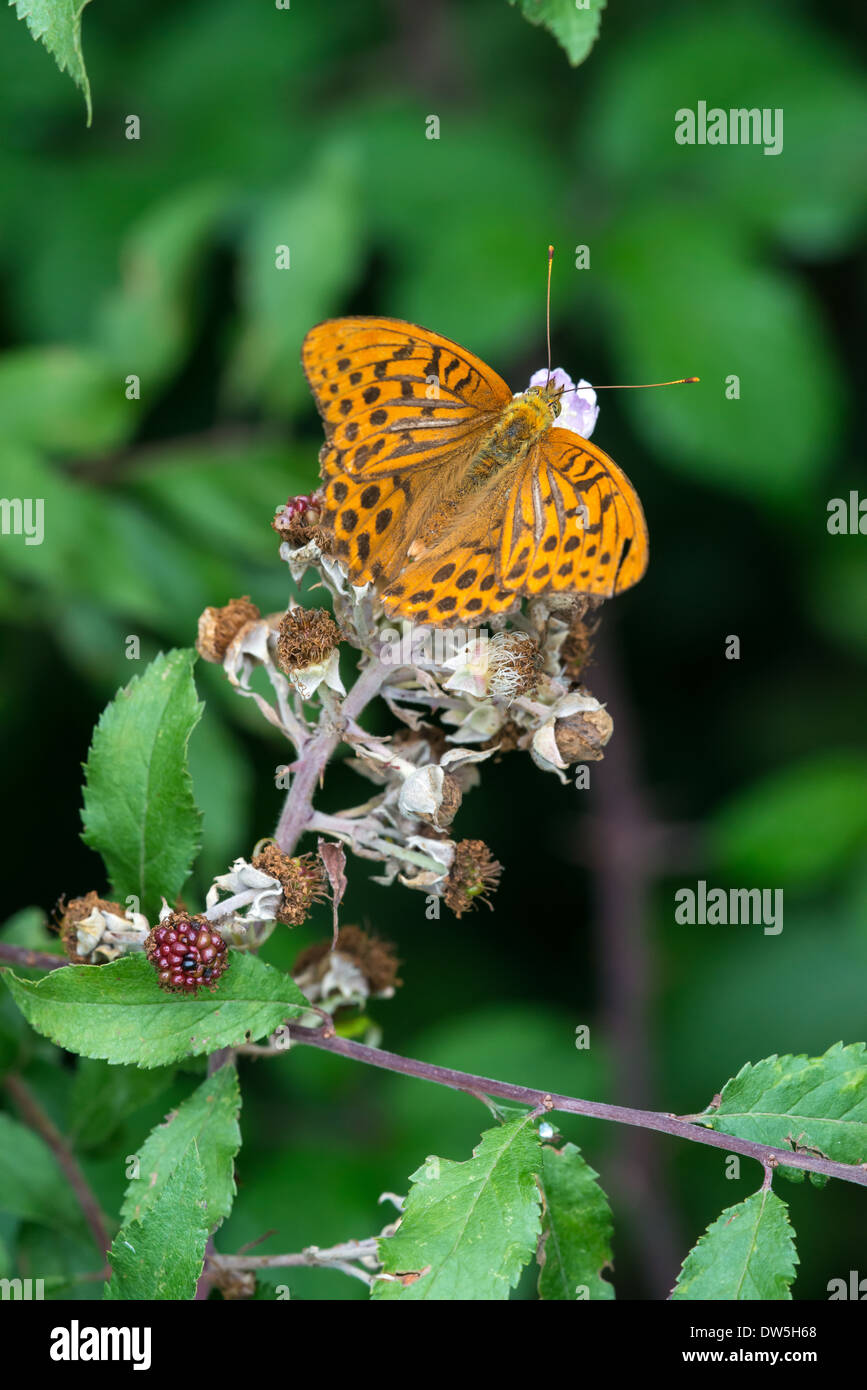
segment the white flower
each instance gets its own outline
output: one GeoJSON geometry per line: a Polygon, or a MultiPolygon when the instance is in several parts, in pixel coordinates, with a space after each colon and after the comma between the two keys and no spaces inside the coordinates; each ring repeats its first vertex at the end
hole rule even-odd
{"type": "Polygon", "coordinates": [[[460,748],[446,750],[439,762],[414,769],[406,778],[401,789],[398,803],[401,814],[408,818],[428,820],[440,829],[450,823],[460,805],[462,792],[468,780],[460,776],[460,769],[484,760],[492,755],[493,749],[478,751],[460,748]]]}
{"type": "Polygon", "coordinates": [[[443,683],[443,689],[470,694],[481,700],[487,695],[488,665],[488,641],[483,635],[468,642],[452,657],[443,662],[444,667],[454,673],[443,683]]]}
{"type": "Polygon", "coordinates": [[[448,741],[455,743],[482,743],[493,737],[501,727],[505,716],[490,700],[484,703],[468,705],[462,710],[445,710],[442,716],[443,723],[455,725],[457,730],[448,736],[448,741]]]}
{"type": "Polygon", "coordinates": [[[230,871],[215,878],[206,895],[206,906],[210,910],[219,904],[221,890],[233,897],[242,893],[249,904],[245,914],[247,918],[264,921],[274,919],[282,897],[283,887],[279,880],[256,868],[243,858],[238,858],[232,865],[230,871]]]}
{"type": "Polygon", "coordinates": [[[339,673],[339,652],[336,647],[325,659],[303,668],[293,670],[288,673],[291,683],[305,701],[311,699],[321,684],[342,695],[346,692],[339,673]]]}
{"type": "Polygon", "coordinates": [[[484,635],[470,641],[453,657],[443,664],[454,673],[444,682],[443,689],[467,693],[481,700],[490,695],[509,703],[519,694],[525,693],[535,687],[540,657],[537,644],[529,634],[517,631],[499,631],[488,640],[484,635]]]}
{"type": "Polygon", "coordinates": [[[121,917],[106,908],[94,906],[88,916],[80,919],[75,924],[75,950],[81,958],[90,958],[95,964],[111,960],[129,951],[142,949],[145,938],[149,930],[149,923],[143,914],[128,910],[121,917]]]}
{"type": "MultiPolygon", "coordinates": [[[[553,369],[550,374],[550,381],[565,388],[564,394],[560,397],[561,411],[556,426],[571,430],[586,439],[590,438],[597,421],[599,413],[596,394],[589,382],[582,378],[576,385],[565,370],[559,367],[553,369]]],[[[530,386],[545,385],[548,380],[548,371],[542,368],[531,376],[530,386]]]]}
{"type": "MultiPolygon", "coordinates": [[[[320,1003],[332,1011],[342,1004],[364,1005],[370,994],[370,985],[365,975],[352,958],[338,951],[332,951],[328,958],[328,970],[320,976],[317,969],[318,963],[296,977],[296,982],[310,1003],[320,1003]]],[[[312,1015],[310,1021],[315,1025],[319,1020],[317,1015],[312,1015]]],[[[382,992],[387,998],[395,993],[391,990],[382,992]]]]}

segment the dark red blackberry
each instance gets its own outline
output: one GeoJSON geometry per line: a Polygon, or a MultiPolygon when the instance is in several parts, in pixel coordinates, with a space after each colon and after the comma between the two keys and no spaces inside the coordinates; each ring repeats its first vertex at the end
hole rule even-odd
{"type": "Polygon", "coordinates": [[[202,987],[212,989],[228,967],[226,943],[205,916],[179,913],[167,917],[151,930],[145,942],[145,954],[158,971],[160,987],[168,991],[194,994],[202,987]]]}

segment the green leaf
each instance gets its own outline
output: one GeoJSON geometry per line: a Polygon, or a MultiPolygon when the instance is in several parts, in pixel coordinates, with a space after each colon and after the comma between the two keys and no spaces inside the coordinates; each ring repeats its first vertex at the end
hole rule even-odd
{"type": "Polygon", "coordinates": [[[97,726],[85,769],[84,810],[84,842],[102,854],[115,896],[122,901],[134,894],[139,900],[142,913],[154,918],[162,896],[172,903],[190,872],[199,845],[201,816],[194,801],[187,763],[187,743],[204,707],[197,701],[192,669],[195,654],[191,650],[179,649],[157,656],[141,677],[135,676],[104,711],[97,726]]]}
{"type": "Polygon", "coordinates": [[[248,1032],[253,1040],[272,1032],[286,1017],[298,1017],[309,1005],[291,978],[247,953],[229,950],[230,966],[214,990],[189,997],[169,995],[159,988],[156,973],[143,954],[128,955],[105,966],[72,966],[57,970],[36,983],[18,978],[7,969],[2,973],[17,1005],[34,1028],[62,1047],[88,1057],[152,1068],[242,1042],[248,1032]]]}
{"type": "Polygon", "coordinates": [[[867,1161],[867,1050],[862,1042],[846,1046],[837,1042],[822,1057],[772,1056],[756,1064],[747,1064],[724,1086],[718,1108],[701,1115],[701,1123],[714,1130],[778,1148],[791,1147],[790,1139],[802,1147],[814,1148],[835,1161],[856,1164],[867,1161]]]}
{"type": "Polygon", "coordinates": [[[208,886],[212,879],[237,857],[238,827],[249,823],[249,811],[253,779],[253,767],[236,739],[211,705],[208,718],[202,721],[194,732],[189,747],[189,764],[196,801],[203,813],[203,842],[196,866],[196,881],[208,886]]]}
{"type": "Polygon", "coordinates": [[[135,429],[139,420],[136,405],[124,396],[124,376],[95,353],[68,346],[37,347],[6,352],[0,360],[0,419],[3,423],[4,447],[11,441],[34,445],[58,455],[78,457],[107,451],[120,445],[135,429]]]}
{"type": "Polygon", "coordinates": [[[430,1265],[430,1271],[406,1287],[399,1282],[377,1281],[372,1294],[376,1298],[415,1300],[505,1300],[534,1251],[539,1229],[539,1192],[534,1179],[541,1166],[538,1133],[527,1116],[483,1133],[471,1159],[461,1163],[431,1156],[411,1177],[412,1184],[397,1234],[379,1242],[383,1271],[394,1274],[418,1272],[430,1265]]]}
{"type": "Polygon", "coordinates": [[[711,847],[725,868],[740,882],[779,882],[793,889],[838,877],[867,841],[867,758],[857,753],[833,752],[791,764],[738,792],[716,816],[711,831],[711,847]]]}
{"type": "MultiPolygon", "coordinates": [[[[126,501],[90,485],[72,482],[60,468],[52,465],[31,446],[0,439],[0,469],[8,498],[44,499],[45,544],[27,544],[23,537],[11,537],[0,548],[0,566],[12,575],[19,591],[16,609],[20,609],[22,588],[35,590],[34,617],[41,619],[54,635],[63,625],[64,609],[76,595],[87,594],[102,610],[123,615],[123,634],[130,632],[130,618],[164,627],[170,614],[176,619],[187,591],[179,574],[176,553],[182,545],[162,529],[154,538],[155,523],[140,508],[134,514],[126,501]],[[145,529],[148,540],[143,550],[138,532],[145,529]]],[[[202,585],[204,605],[213,589],[202,585]]],[[[63,629],[59,640],[74,642],[63,629]]]]}
{"type": "Polygon", "coordinates": [[[122,1227],[113,1243],[109,1258],[113,1273],[104,1295],[109,1300],[193,1299],[203,1263],[208,1231],[205,1210],[205,1175],[195,1144],[191,1142],[141,1221],[135,1220],[122,1227]]]}
{"type": "Polygon", "coordinates": [[[81,15],[89,0],[8,0],[16,8],[20,19],[24,19],[34,39],[41,41],[54,58],[61,71],[67,71],[84,95],[87,109],[87,123],[90,127],[92,114],[90,85],[84,63],[81,44],[81,15]]]}
{"type": "Polygon", "coordinates": [[[143,395],[153,398],[156,386],[178,365],[188,345],[194,321],[195,289],[207,266],[206,249],[224,207],[225,194],[219,187],[197,184],[179,193],[175,192],[143,215],[121,250],[122,283],[106,298],[98,318],[99,339],[104,352],[116,364],[117,380],[122,382],[129,371],[135,371],[142,383],[143,395]]]}
{"type": "Polygon", "coordinates": [[[606,0],[566,0],[508,0],[511,5],[518,3],[525,18],[535,25],[541,25],[548,29],[565,51],[572,66],[577,66],[587,57],[597,38],[601,22],[601,12],[605,8],[606,0]]]}
{"type": "Polygon", "coordinates": [[[218,547],[222,554],[248,557],[263,566],[273,563],[273,533],[267,523],[277,504],[294,494],[308,491],[317,483],[318,469],[314,447],[290,451],[283,445],[246,439],[200,445],[166,446],[129,465],[123,476],[123,487],[137,505],[166,518],[187,543],[193,537],[198,545],[218,547]],[[243,475],[243,487],[239,487],[239,478],[243,475]]]}
{"type": "Polygon", "coordinates": [[[153,1206],[184,1153],[195,1143],[203,1168],[207,1223],[211,1232],[229,1214],[235,1194],[234,1159],[241,1145],[241,1134],[238,1121],[241,1099],[237,1073],[233,1066],[225,1065],[207,1079],[147,1137],[139,1152],[140,1176],[129,1183],[121,1210],[123,1223],[142,1219],[153,1206]]]}
{"type": "Polygon", "coordinates": [[[769,1189],[763,1189],[740,1203],[724,1210],[687,1255],[671,1296],[672,1300],[791,1300],[790,1288],[798,1261],[786,1204],[769,1189]]]}
{"type": "Polygon", "coordinates": [[[4,922],[0,928],[0,937],[4,942],[40,952],[63,956],[64,952],[60,939],[56,932],[49,931],[46,913],[41,907],[32,906],[20,909],[4,922]]]}
{"type": "Polygon", "coordinates": [[[299,363],[303,336],[314,323],[328,315],[349,289],[362,262],[364,244],[357,191],[357,153],[352,140],[338,143],[327,149],[307,182],[269,201],[252,228],[243,255],[241,282],[245,323],[232,373],[231,389],[241,400],[260,399],[271,410],[282,414],[307,397],[307,386],[299,363]],[[289,268],[277,267],[277,247],[289,246],[289,268]]]}
{"type": "Polygon", "coordinates": [[[759,261],[748,238],[716,215],[694,210],[681,201],[655,199],[620,216],[616,231],[607,238],[604,259],[607,316],[617,357],[617,381],[656,381],[696,375],[700,384],[666,390],[625,392],[624,406],[665,463],[701,481],[771,504],[778,518],[780,505],[799,506],[829,464],[842,420],[840,372],[819,312],[800,282],[775,266],[759,261]],[[739,398],[727,398],[727,382],[732,375],[739,379],[739,398]],[[809,393],[793,384],[809,380],[809,393]]]}
{"type": "Polygon", "coordinates": [[[34,1221],[55,1229],[59,1227],[69,1232],[79,1233],[84,1229],[79,1206],[71,1197],[67,1181],[46,1143],[31,1130],[0,1111],[0,1210],[27,1221],[34,1221]]]}
{"type": "Polygon", "coordinates": [[[538,1289],[541,1299],[573,1300],[579,1296],[599,1300],[609,1300],[615,1297],[614,1286],[601,1276],[602,1268],[611,1267],[612,1216],[607,1198],[598,1182],[598,1176],[575,1145],[568,1143],[560,1150],[542,1145],[542,1171],[540,1179],[543,1197],[542,1231],[537,1254],[540,1270],[538,1289]]]}
{"type": "Polygon", "coordinates": [[[173,1067],[146,1070],[132,1066],[113,1066],[97,1059],[81,1058],[76,1069],[75,1079],[70,1091],[67,1134],[71,1142],[79,1149],[91,1148],[102,1143],[115,1132],[125,1117],[139,1109],[160,1094],[171,1082],[175,1074],[173,1067]]]}
{"type": "Polygon", "coordinates": [[[764,236],[781,240],[795,263],[817,256],[839,257],[862,225],[867,188],[857,172],[860,151],[849,135],[867,122],[867,96],[855,56],[818,25],[809,23],[805,12],[774,13],[772,7],[741,5],[683,7],[620,34],[618,44],[609,51],[599,90],[594,94],[592,158],[612,188],[629,188],[651,201],[686,195],[712,204],[764,236]],[[698,100],[726,111],[763,107],[784,112],[783,149],[777,156],[765,156],[761,147],[681,145],[674,138],[677,109],[696,110],[698,100]]]}

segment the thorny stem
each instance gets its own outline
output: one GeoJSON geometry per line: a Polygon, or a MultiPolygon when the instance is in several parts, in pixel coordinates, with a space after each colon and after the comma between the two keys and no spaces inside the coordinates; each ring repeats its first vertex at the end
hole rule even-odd
{"type": "Polygon", "coordinates": [[[76,1198],[101,1256],[105,1258],[110,1246],[106,1221],[96,1198],[67,1142],[25,1083],[17,1075],[9,1074],[4,1078],[4,1085],[15,1102],[25,1121],[45,1142],[52,1151],[76,1198]]]}
{"type": "Polygon", "coordinates": [[[207,1262],[218,1268],[248,1270],[288,1267],[332,1265],[336,1263],[378,1257],[378,1243],[376,1237],[367,1239],[348,1241],[327,1249],[311,1246],[298,1253],[254,1256],[245,1254],[231,1255],[212,1255],[207,1262]]]}
{"type": "Polygon", "coordinates": [[[340,722],[336,722],[326,712],[317,731],[306,744],[295,766],[295,773],[275,834],[276,843],[283,853],[292,854],[313,813],[312,799],[324,773],[325,767],[340,743],[345,725],[356,718],[377,693],[394,670],[374,657],[365,668],[343,702],[340,722]]]}
{"type": "MultiPolygon", "coordinates": [[[[572,1113],[665,1133],[755,1159],[767,1171],[770,1164],[816,1172],[867,1187],[867,1165],[846,1164],[811,1154],[774,1148],[757,1142],[714,1131],[675,1115],[596,1102],[504,1082],[423,1062],[342,1038],[324,1029],[312,1029],[288,1022],[282,1030],[294,1043],[312,1046],[383,1069],[428,1080],[470,1094],[495,1096],[544,1110],[572,1113]]],[[[241,1045],[236,1053],[254,1055],[286,1055],[286,1044],[264,1048],[241,1045]]]]}
{"type": "Polygon", "coordinates": [[[24,967],[44,970],[48,971],[64,967],[70,963],[66,957],[37,951],[27,948],[5,943],[0,943],[0,960],[5,960],[24,967]]]}

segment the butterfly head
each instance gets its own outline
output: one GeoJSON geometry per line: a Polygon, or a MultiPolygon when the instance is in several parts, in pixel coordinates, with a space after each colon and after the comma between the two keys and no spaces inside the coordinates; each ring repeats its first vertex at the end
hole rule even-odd
{"type": "Polygon", "coordinates": [[[530,386],[515,399],[524,403],[526,414],[537,423],[537,427],[546,428],[552,424],[560,414],[563,386],[552,380],[549,384],[538,384],[530,386]]]}

